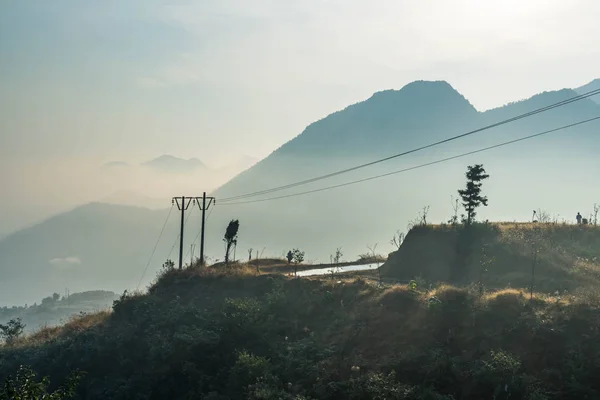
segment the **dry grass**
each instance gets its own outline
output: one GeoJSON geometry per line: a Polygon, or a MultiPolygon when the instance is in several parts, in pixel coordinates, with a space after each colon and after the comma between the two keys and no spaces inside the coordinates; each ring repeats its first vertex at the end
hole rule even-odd
{"type": "Polygon", "coordinates": [[[12,347],[29,347],[38,346],[50,341],[57,339],[64,336],[70,336],[78,334],[101,324],[112,314],[108,311],[100,311],[100,312],[80,314],[76,314],[70,317],[68,321],[63,325],[50,327],[46,326],[41,328],[30,335],[26,335],[20,338],[13,343],[12,347]]]}
{"type": "Polygon", "coordinates": [[[508,287],[527,288],[530,284],[534,250],[538,250],[535,266],[535,290],[552,293],[557,290],[562,291],[566,290],[573,291],[578,288],[588,286],[595,287],[600,286],[600,228],[592,225],[576,225],[545,223],[505,223],[475,224],[468,235],[462,226],[443,225],[419,226],[409,232],[399,250],[391,255],[387,263],[382,266],[382,275],[403,280],[415,279],[418,275],[428,282],[449,282],[460,285],[479,281],[479,271],[486,256],[489,261],[486,272],[481,276],[485,287],[498,289],[508,287]],[[466,258],[462,258],[457,250],[466,244],[468,248],[466,258]]]}
{"type": "MultiPolygon", "coordinates": [[[[142,343],[152,349],[173,344],[172,330],[184,332],[189,351],[181,351],[182,340],[172,347],[172,369],[176,370],[190,354],[196,354],[198,366],[206,362],[204,353],[192,351],[196,343],[206,342],[205,329],[196,329],[194,325],[211,327],[227,314],[224,333],[240,341],[225,340],[221,345],[237,349],[250,343],[237,327],[241,326],[261,338],[257,344],[288,340],[291,346],[306,346],[314,341],[319,346],[300,351],[303,356],[318,349],[335,349],[335,354],[324,360],[318,373],[326,377],[334,376],[336,380],[348,378],[351,366],[358,365],[363,372],[396,370],[399,376],[412,378],[414,382],[434,374],[440,383],[455,370],[470,367],[499,349],[516,356],[527,374],[552,382],[540,372],[545,368],[558,368],[569,355],[568,349],[579,344],[583,335],[594,335],[588,342],[594,344],[600,329],[600,314],[585,304],[586,296],[599,298],[598,291],[553,295],[536,293],[530,302],[528,291],[506,288],[486,292],[481,296],[471,287],[459,287],[443,284],[432,289],[396,284],[383,287],[369,284],[365,279],[347,276],[334,280],[324,277],[292,279],[281,276],[257,275],[254,268],[243,264],[232,268],[194,268],[166,272],[147,295],[135,294],[121,304],[108,320],[109,312],[76,317],[61,328],[46,328],[22,340],[18,345],[22,347],[35,347],[50,341],[71,358],[78,340],[56,340],[62,336],[73,337],[96,327],[102,327],[80,337],[90,341],[95,337],[102,346],[112,342],[122,357],[132,357],[131,362],[120,365],[111,359],[107,369],[95,374],[98,379],[109,370],[119,367],[122,375],[134,371],[148,359],[145,345],[131,351],[130,343],[142,343]],[[223,313],[228,304],[244,305],[249,298],[259,306],[246,308],[234,319],[232,312],[223,313]],[[269,300],[275,291],[281,294],[274,306],[269,300]],[[121,335],[130,338],[131,342],[120,340],[121,335]]],[[[456,382],[456,388],[462,388],[463,379],[475,379],[469,368],[456,382]]],[[[162,370],[164,364],[150,365],[144,374],[162,370]]],[[[85,360],[93,371],[101,356],[85,360]]],[[[276,346],[261,347],[267,358],[276,346]]],[[[579,353],[587,355],[587,347],[579,353]]],[[[223,359],[217,355],[212,361],[223,359]]],[[[491,398],[473,396],[464,398],[491,398]]]]}

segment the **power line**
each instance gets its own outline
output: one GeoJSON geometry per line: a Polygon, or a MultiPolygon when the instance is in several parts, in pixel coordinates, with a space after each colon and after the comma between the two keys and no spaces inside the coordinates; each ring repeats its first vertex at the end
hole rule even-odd
{"type": "Polygon", "coordinates": [[[162,228],[149,258],[139,282],[136,288],[136,292],[138,290],[141,283],[145,275],[153,257],[155,253],[166,226],[171,214],[173,209],[173,204],[163,224],[162,228]]]}
{"type": "Polygon", "coordinates": [[[466,156],[501,147],[534,138],[565,129],[579,125],[591,122],[595,120],[599,120],[600,116],[593,118],[535,134],[494,145],[442,159],[403,169],[362,179],[352,181],[340,184],[312,190],[303,192],[295,193],[287,195],[261,199],[221,204],[226,206],[237,205],[260,202],[280,199],[298,196],[346,186],[392,175],[448,161],[466,156]]]}
{"type": "Polygon", "coordinates": [[[370,162],[316,177],[281,186],[231,197],[220,199],[220,203],[270,193],[303,185],[336,176],[380,163],[426,149],[477,133],[486,130],[512,122],[562,106],[568,104],[599,94],[600,94],[600,89],[596,89],[568,99],[523,114],[474,130],[455,136],[427,145],[407,151],[370,162]]]}

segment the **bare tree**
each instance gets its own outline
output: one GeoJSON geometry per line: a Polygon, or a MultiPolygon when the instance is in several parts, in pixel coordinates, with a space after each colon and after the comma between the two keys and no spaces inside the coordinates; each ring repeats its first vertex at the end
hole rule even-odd
{"type": "Polygon", "coordinates": [[[390,242],[396,249],[399,249],[401,245],[404,240],[405,236],[405,234],[399,230],[397,230],[392,239],[390,242]]]}
{"type": "Polygon", "coordinates": [[[550,223],[552,220],[550,213],[545,210],[539,208],[536,210],[534,210],[534,217],[533,222],[546,223],[550,223]]]}
{"type": "Polygon", "coordinates": [[[409,222],[406,229],[410,231],[413,227],[419,226],[423,226],[427,225],[427,217],[430,207],[431,206],[424,206],[422,210],[422,211],[417,214],[417,218],[409,222]]]}
{"type": "Polygon", "coordinates": [[[427,216],[430,208],[429,204],[428,206],[424,206],[422,211],[421,216],[420,224],[424,226],[427,225],[427,216]]]}
{"type": "Polygon", "coordinates": [[[252,259],[253,248],[250,248],[246,251],[248,251],[249,258],[248,261],[251,261],[252,259]]]}
{"type": "Polygon", "coordinates": [[[448,223],[454,225],[458,224],[459,220],[458,217],[458,211],[460,207],[460,203],[458,198],[453,198],[455,197],[451,195],[451,203],[453,211],[453,214],[449,220],[448,223]]]}
{"type": "Polygon", "coordinates": [[[334,256],[333,259],[335,263],[335,264],[339,264],[343,255],[342,251],[340,246],[339,248],[337,248],[334,256]]]}

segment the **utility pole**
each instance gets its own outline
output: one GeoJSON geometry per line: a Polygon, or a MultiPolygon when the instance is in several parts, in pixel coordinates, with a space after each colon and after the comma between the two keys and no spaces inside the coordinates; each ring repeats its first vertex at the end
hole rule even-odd
{"type": "MultiPolygon", "coordinates": [[[[200,248],[200,263],[204,264],[204,237],[206,216],[205,212],[209,209],[212,204],[216,204],[216,199],[213,197],[207,197],[205,191],[202,197],[187,196],[173,197],[172,201],[177,204],[178,208],[181,212],[180,239],[179,270],[182,270],[183,260],[183,246],[184,228],[185,220],[184,215],[190,204],[190,203],[197,204],[202,213],[201,239],[200,248]]],[[[192,251],[192,261],[193,259],[193,249],[192,251]]]]}
{"type": "Polygon", "coordinates": [[[205,265],[204,250],[205,225],[205,214],[208,209],[213,202],[216,204],[216,199],[213,197],[207,197],[204,191],[202,198],[202,205],[200,205],[199,201],[197,202],[202,212],[201,238],[200,243],[200,261],[201,265],[205,265]],[[208,205],[206,202],[208,198],[208,205]]]}
{"type": "Polygon", "coordinates": [[[179,267],[180,271],[182,269],[183,259],[183,251],[184,229],[184,225],[185,221],[184,218],[185,212],[189,206],[189,205],[193,198],[183,196],[181,197],[174,197],[172,201],[176,202],[178,208],[181,212],[180,232],[179,267]]]}

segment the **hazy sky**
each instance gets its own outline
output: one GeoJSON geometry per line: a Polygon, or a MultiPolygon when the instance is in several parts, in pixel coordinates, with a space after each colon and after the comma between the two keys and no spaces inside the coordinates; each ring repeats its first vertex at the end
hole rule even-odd
{"type": "MultiPolygon", "coordinates": [[[[52,187],[53,171],[65,171],[76,165],[94,166],[113,159],[137,163],[165,153],[183,157],[197,157],[212,165],[245,155],[262,157],[303,130],[306,125],[352,103],[366,99],[375,91],[400,87],[416,79],[446,79],[481,111],[546,90],[580,86],[600,76],[600,0],[418,0],[321,1],[241,0],[207,0],[167,2],[144,0],[120,1],[54,1],[0,0],[0,177],[11,192],[3,200],[16,204],[23,195],[40,196],[45,193],[31,188],[19,193],[20,188],[43,180],[52,187]]],[[[62,185],[65,194],[72,189],[62,185]]]]}

